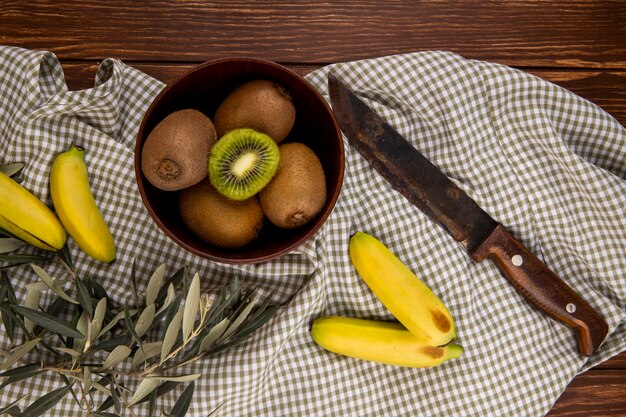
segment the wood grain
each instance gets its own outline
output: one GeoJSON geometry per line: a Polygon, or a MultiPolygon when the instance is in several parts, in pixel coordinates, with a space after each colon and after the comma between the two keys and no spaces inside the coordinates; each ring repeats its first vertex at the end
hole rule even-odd
{"type": "MultiPolygon", "coordinates": [[[[166,83],[199,63],[216,58],[250,56],[276,61],[304,74],[330,63],[426,50],[449,50],[470,58],[501,63],[521,69],[568,89],[598,105],[626,127],[626,1],[553,0],[499,1],[460,0],[448,2],[434,0],[342,1],[314,2],[299,0],[290,2],[268,1],[246,1],[154,0],[145,2],[117,0],[103,2],[94,0],[56,2],[49,0],[2,0],[0,4],[0,44],[53,51],[61,59],[69,89],[91,88],[98,63],[106,57],[117,58],[166,83]]],[[[626,356],[625,352],[575,378],[550,412],[551,417],[581,417],[626,416],[626,356]]]]}
{"type": "Polygon", "coordinates": [[[200,61],[229,56],[253,56],[288,64],[313,62],[320,64],[425,50],[450,50],[466,56],[518,66],[543,66],[571,68],[624,68],[626,64],[626,3],[619,1],[564,0],[560,1],[482,1],[470,0],[449,2],[404,0],[311,2],[307,0],[289,2],[271,1],[247,1],[209,2],[189,0],[137,2],[117,0],[103,2],[73,0],[64,2],[12,0],[0,2],[0,44],[12,44],[34,49],[51,49],[63,59],[99,59],[111,57],[137,61],[200,61]]]}
{"type": "Polygon", "coordinates": [[[585,417],[626,416],[626,373],[622,370],[613,370],[600,372],[587,372],[580,375],[571,382],[567,389],[555,404],[548,416],[553,417],[585,417]]]}

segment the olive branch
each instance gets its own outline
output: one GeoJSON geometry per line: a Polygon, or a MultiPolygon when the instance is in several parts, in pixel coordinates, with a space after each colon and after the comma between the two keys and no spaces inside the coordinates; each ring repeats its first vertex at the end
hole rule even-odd
{"type": "MultiPolygon", "coordinates": [[[[187,266],[166,277],[166,265],[162,264],[154,270],[141,293],[138,288],[135,263],[129,276],[134,292],[133,308],[115,305],[104,287],[94,279],[82,275],[74,266],[67,245],[54,255],[20,253],[20,249],[29,245],[0,229],[0,313],[5,332],[11,343],[11,349],[0,349],[0,390],[25,380],[52,374],[64,385],[34,400],[23,411],[19,404],[28,400],[27,394],[8,404],[0,404],[0,415],[34,417],[42,415],[69,394],[90,417],[116,417],[125,410],[135,417],[134,407],[148,401],[148,416],[156,415],[157,400],[182,384],[188,384],[169,412],[162,410],[160,415],[181,417],[185,415],[191,403],[198,373],[181,373],[181,369],[187,365],[240,343],[271,318],[277,307],[259,300],[235,275],[213,299],[201,292],[199,273],[190,274],[187,266]],[[23,303],[19,303],[8,270],[21,265],[29,265],[36,279],[26,285],[26,296],[23,303]],[[68,273],[55,279],[38,264],[60,262],[68,273]],[[42,306],[43,296],[51,293],[53,300],[42,306]]],[[[21,168],[18,163],[0,167],[8,175],[17,175],[21,168]]]]}

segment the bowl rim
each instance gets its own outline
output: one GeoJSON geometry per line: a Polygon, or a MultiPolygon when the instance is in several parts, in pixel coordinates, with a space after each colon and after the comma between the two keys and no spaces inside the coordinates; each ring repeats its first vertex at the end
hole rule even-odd
{"type": "Polygon", "coordinates": [[[325,225],[328,218],[334,210],[343,186],[345,171],[345,147],[342,133],[329,103],[324,97],[311,83],[298,73],[280,64],[269,60],[251,57],[229,57],[206,61],[184,72],[168,83],[164,87],[155,97],[143,115],[142,120],[135,138],[134,156],[135,172],[135,177],[141,200],[150,217],[164,234],[176,244],[194,255],[216,262],[230,264],[257,264],[267,262],[289,253],[304,244],[325,225]],[[327,195],[327,200],[324,211],[318,214],[315,225],[298,239],[278,251],[266,255],[244,258],[227,258],[202,251],[183,241],[165,226],[148,200],[142,177],[140,156],[142,147],[145,140],[139,140],[144,134],[148,119],[162,98],[182,80],[191,74],[213,65],[224,64],[229,62],[238,63],[251,62],[272,67],[286,73],[304,83],[322,105],[330,116],[332,127],[338,139],[339,157],[338,165],[337,182],[332,194],[327,195]]]}

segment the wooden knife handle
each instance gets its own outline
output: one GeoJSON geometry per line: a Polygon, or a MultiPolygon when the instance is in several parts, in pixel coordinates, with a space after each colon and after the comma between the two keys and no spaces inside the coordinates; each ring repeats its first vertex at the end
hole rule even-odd
{"type": "Polygon", "coordinates": [[[498,225],[492,233],[472,254],[472,258],[478,262],[488,257],[493,260],[504,275],[525,299],[552,318],[575,330],[577,335],[579,352],[583,355],[589,356],[595,352],[604,340],[608,331],[608,326],[602,317],[583,299],[516,239],[503,227],[503,226],[498,225]]]}

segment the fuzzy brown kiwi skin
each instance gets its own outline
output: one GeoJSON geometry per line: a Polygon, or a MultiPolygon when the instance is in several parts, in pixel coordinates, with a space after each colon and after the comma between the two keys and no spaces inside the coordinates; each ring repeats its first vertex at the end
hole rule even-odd
{"type": "Polygon", "coordinates": [[[206,175],[206,169],[210,150],[217,138],[214,126],[210,119],[198,110],[192,109],[183,109],[170,114],[158,124],[147,137],[142,149],[141,162],[141,168],[147,180],[154,186],[165,191],[176,191],[188,187],[201,181],[206,175]]]}
{"type": "Polygon", "coordinates": [[[295,123],[296,111],[289,93],[284,87],[271,81],[263,79],[258,79],[243,84],[230,93],[219,106],[213,118],[218,137],[222,136],[232,130],[239,128],[250,128],[266,134],[279,143],[286,138],[295,123]]]}
{"type": "Polygon", "coordinates": [[[211,185],[207,177],[200,182],[188,188],[181,190],[179,194],[179,211],[184,224],[195,234],[200,238],[210,244],[224,249],[238,249],[255,240],[261,231],[265,219],[257,197],[242,201],[235,201],[223,196],[211,185]]]}
{"type": "Polygon", "coordinates": [[[268,219],[275,225],[282,228],[291,229],[303,226],[320,213],[325,203],[327,194],[325,177],[322,165],[313,151],[304,144],[294,142],[280,145],[280,163],[276,174],[270,182],[259,194],[261,206],[268,219]]]}

